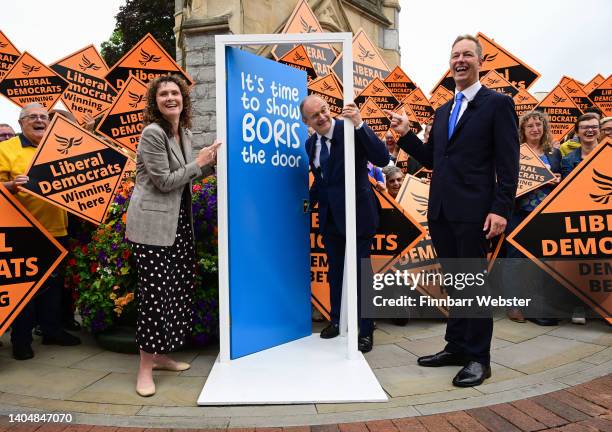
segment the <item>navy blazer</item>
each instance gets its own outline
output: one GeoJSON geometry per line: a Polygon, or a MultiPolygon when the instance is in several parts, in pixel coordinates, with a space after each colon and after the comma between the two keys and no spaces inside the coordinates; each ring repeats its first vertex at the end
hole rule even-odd
{"type": "MultiPolygon", "coordinates": [[[[309,156],[311,170],[314,175],[314,181],[310,191],[311,207],[319,203],[319,223],[322,234],[326,231],[328,214],[330,212],[338,229],[345,236],[345,175],[344,152],[344,120],[336,120],[330,147],[330,155],[328,165],[328,172],[324,173],[314,166],[317,134],[311,135],[306,142],[306,149],[309,156]]],[[[364,122],[363,126],[355,132],[355,166],[357,237],[374,236],[379,222],[379,205],[369,182],[367,163],[369,161],[378,166],[386,166],[389,162],[389,154],[386,146],[364,122]]]]}
{"type": "Polygon", "coordinates": [[[514,108],[514,102],[510,97],[491,90],[483,86],[469,104],[456,125],[452,138],[448,139],[448,122],[453,101],[452,99],[437,110],[428,143],[424,145],[414,133],[410,132],[398,140],[399,147],[414,157],[425,167],[433,170],[430,189],[428,219],[437,220],[442,212],[448,221],[483,223],[488,213],[493,213],[508,219],[511,212],[518,184],[519,162],[519,152],[518,121],[514,108]]]}

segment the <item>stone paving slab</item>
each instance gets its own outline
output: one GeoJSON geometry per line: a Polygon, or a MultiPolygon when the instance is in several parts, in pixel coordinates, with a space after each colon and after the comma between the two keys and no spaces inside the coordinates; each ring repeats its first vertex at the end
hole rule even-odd
{"type": "MultiPolygon", "coordinates": [[[[519,324],[497,316],[493,344],[493,377],[477,388],[459,389],[451,386],[451,379],[460,367],[422,368],[416,365],[417,356],[435,352],[443,348],[445,324],[440,320],[413,321],[402,327],[384,320],[377,323],[374,350],[365,356],[391,398],[387,403],[315,404],[271,406],[197,407],[195,401],[218,354],[218,347],[179,352],[173,357],[191,363],[193,368],[182,373],[156,372],[157,394],[151,398],[140,398],[134,391],[138,356],[109,353],[99,349],[91,337],[81,334],[84,344],[79,347],[42,346],[38,337],[33,344],[37,357],[24,363],[12,360],[8,334],[1,337],[6,346],[0,348],[0,415],[18,412],[72,412],[80,423],[111,426],[107,429],[79,430],[73,432],[113,432],[115,426],[203,428],[254,427],[313,425],[293,431],[356,430],[401,430],[438,432],[426,428],[437,427],[454,432],[463,430],[476,431],[485,426],[467,411],[489,406],[486,410],[475,411],[483,418],[516,428],[535,424],[524,418],[526,405],[535,412],[533,419],[546,427],[553,427],[554,421],[545,422],[555,414],[528,398],[551,392],[566,391],[546,402],[550,407],[570,404],[599,412],[592,404],[606,408],[612,402],[600,394],[604,388],[612,395],[612,379],[602,379],[612,373],[612,348],[610,344],[610,327],[601,321],[589,320],[584,327],[567,323],[553,327],[539,327],[531,323],[519,324]],[[581,384],[595,379],[595,389],[581,384]],[[575,398],[581,398],[588,402],[576,402],[575,398]]],[[[566,422],[555,426],[573,428],[591,428],[607,420],[609,413],[598,417],[594,423],[566,422]]],[[[5,419],[0,416],[0,432],[5,432],[2,423],[5,419]]],[[[319,329],[325,324],[315,323],[312,328],[319,329]]],[[[130,431],[143,432],[144,428],[130,431]]]]}
{"type": "Polygon", "coordinates": [[[110,373],[103,378],[73,395],[71,399],[80,401],[125,404],[130,405],[140,405],[167,406],[194,406],[205,382],[204,379],[188,377],[161,375],[155,378],[157,393],[153,396],[148,398],[144,401],[134,390],[136,378],[134,374],[110,373]]]}
{"type": "MultiPolygon", "coordinates": [[[[274,427],[260,427],[259,423],[265,423],[262,417],[255,418],[244,427],[242,418],[206,418],[184,417],[180,419],[190,429],[176,429],[174,425],[167,422],[164,429],[151,429],[164,418],[141,414],[138,424],[132,422],[133,427],[111,427],[97,426],[108,421],[107,416],[101,415],[89,416],[89,425],[80,425],[81,415],[76,415],[74,424],[20,424],[10,423],[7,416],[0,416],[0,432],[171,432],[175,430],[185,432],[391,432],[496,432],[551,431],[574,432],[612,431],[612,393],[612,374],[565,390],[558,390],[508,403],[501,401],[484,406],[449,412],[417,416],[411,411],[401,418],[402,410],[398,409],[384,410],[389,419],[368,421],[366,413],[353,413],[351,421],[345,422],[342,414],[327,414],[320,417],[321,423],[312,423],[313,416],[306,417],[299,415],[286,417],[274,427]]],[[[13,406],[0,406],[0,413],[4,413],[13,406]]]]}
{"type": "Polygon", "coordinates": [[[574,340],[546,335],[542,335],[516,344],[491,351],[491,359],[495,362],[524,373],[530,374],[539,372],[578,360],[596,353],[605,349],[604,346],[586,343],[574,340]]]}

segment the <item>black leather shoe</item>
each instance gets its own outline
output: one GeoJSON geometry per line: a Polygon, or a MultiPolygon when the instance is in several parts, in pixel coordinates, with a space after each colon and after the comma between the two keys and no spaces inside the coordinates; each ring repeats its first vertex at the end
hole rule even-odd
{"type": "Polygon", "coordinates": [[[459,371],[452,381],[452,385],[459,387],[468,387],[477,386],[483,383],[484,380],[491,377],[491,371],[490,367],[474,361],[469,361],[469,363],[459,371]]]}
{"type": "Polygon", "coordinates": [[[337,324],[330,324],[322,330],[320,334],[320,337],[324,339],[329,339],[337,337],[339,334],[339,325],[337,324]]]}
{"type": "Polygon", "coordinates": [[[435,354],[421,357],[419,357],[417,361],[420,366],[429,367],[452,366],[464,366],[467,362],[463,355],[448,352],[444,350],[435,354]]]}
{"type": "Polygon", "coordinates": [[[22,345],[24,346],[13,345],[12,348],[13,358],[16,360],[26,360],[30,359],[34,357],[34,353],[30,345],[22,345]]]}
{"type": "Polygon", "coordinates": [[[44,335],[42,339],[42,344],[45,345],[76,346],[81,344],[81,340],[77,337],[70,334],[64,331],[62,331],[55,335],[44,335]]]}
{"type": "Polygon", "coordinates": [[[365,353],[369,352],[372,350],[373,344],[373,335],[368,335],[370,336],[366,336],[360,337],[358,339],[358,348],[360,352],[365,353]]]}
{"type": "Polygon", "coordinates": [[[527,320],[536,324],[540,326],[555,326],[559,324],[559,320],[554,318],[527,318],[527,320]]]}

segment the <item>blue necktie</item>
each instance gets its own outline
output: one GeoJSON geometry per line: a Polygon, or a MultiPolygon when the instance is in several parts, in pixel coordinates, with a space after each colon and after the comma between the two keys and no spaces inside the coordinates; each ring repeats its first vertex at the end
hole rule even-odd
{"type": "Polygon", "coordinates": [[[449,120],[448,131],[448,139],[450,140],[455,128],[458,118],[461,107],[462,101],[464,97],[463,93],[459,92],[456,96],[456,101],[449,120]]]}
{"type": "Polygon", "coordinates": [[[326,173],[327,171],[329,159],[330,155],[328,147],[326,143],[327,142],[327,138],[325,136],[321,136],[320,143],[321,141],[321,146],[320,150],[319,159],[320,167],[322,171],[322,173],[326,173]]]}

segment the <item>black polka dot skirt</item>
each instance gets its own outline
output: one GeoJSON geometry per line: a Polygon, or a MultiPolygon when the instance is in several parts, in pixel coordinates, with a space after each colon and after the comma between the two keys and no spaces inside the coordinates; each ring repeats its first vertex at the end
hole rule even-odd
{"type": "Polygon", "coordinates": [[[182,198],[175,242],[172,246],[164,247],[132,243],[138,272],[138,307],[136,341],[140,349],[148,353],[163,354],[175,351],[182,346],[191,332],[193,295],[195,284],[195,250],[185,202],[189,202],[182,198]]]}

